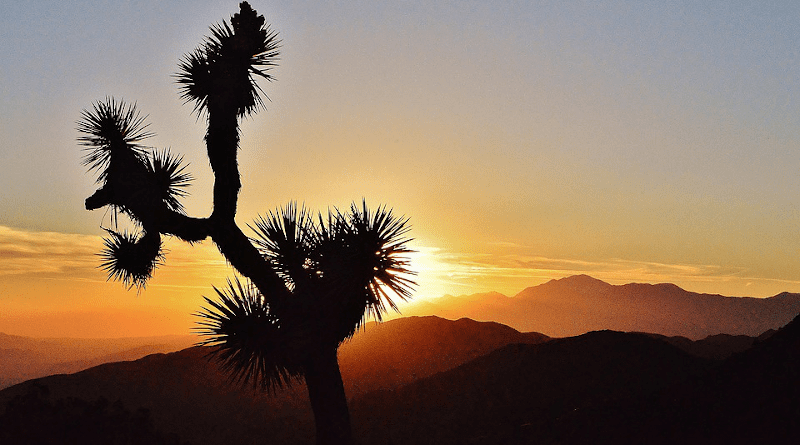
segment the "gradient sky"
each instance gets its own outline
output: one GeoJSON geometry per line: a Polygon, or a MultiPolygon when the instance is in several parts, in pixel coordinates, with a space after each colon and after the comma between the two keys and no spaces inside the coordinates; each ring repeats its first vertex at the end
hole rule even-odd
{"type": "MultiPolygon", "coordinates": [[[[800,56],[800,2],[710,2],[362,1],[251,1],[284,40],[275,82],[262,85],[270,98],[267,110],[244,122],[240,161],[243,177],[239,220],[242,224],[293,199],[321,210],[365,199],[373,206],[385,203],[411,218],[419,277],[418,299],[495,290],[510,295],[550,279],[583,272],[612,283],[671,281],[691,291],[763,297],[786,291],[800,292],[800,56]]],[[[183,153],[195,178],[187,208],[193,216],[210,213],[211,176],[202,139],[204,126],[180,100],[173,76],[181,57],[198,45],[210,26],[238,11],[237,2],[203,1],[55,1],[3,2],[0,18],[0,332],[41,336],[120,336],[187,332],[204,295],[231,273],[213,247],[170,243],[167,264],[143,293],[127,292],[97,269],[102,229],[112,224],[108,214],[83,210],[83,200],[95,190],[94,177],[82,167],[75,126],[82,109],[109,95],[137,103],[157,134],[149,143],[183,153]]]]}

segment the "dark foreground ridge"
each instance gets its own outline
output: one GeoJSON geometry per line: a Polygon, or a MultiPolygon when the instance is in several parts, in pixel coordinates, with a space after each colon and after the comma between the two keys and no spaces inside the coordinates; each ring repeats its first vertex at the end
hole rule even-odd
{"type": "MultiPolygon", "coordinates": [[[[52,376],[16,385],[0,392],[0,415],[9,400],[16,396],[25,396],[35,385],[48,386],[50,401],[72,398],[93,402],[102,397],[110,401],[120,400],[131,410],[143,407],[151,411],[154,429],[171,433],[194,444],[219,444],[248,443],[268,437],[270,444],[313,444],[313,420],[304,385],[299,384],[269,396],[249,388],[229,385],[227,375],[206,358],[208,348],[195,347],[169,354],[156,354],[134,361],[106,364],[73,374],[52,376]]],[[[548,340],[546,336],[533,333],[521,333],[504,325],[478,322],[466,319],[451,321],[435,317],[411,317],[378,324],[368,323],[362,331],[340,348],[340,362],[348,396],[355,397],[379,389],[394,389],[414,381],[454,367],[484,355],[504,345],[515,343],[536,343],[548,340]]]]}
{"type": "Polygon", "coordinates": [[[800,316],[775,334],[755,343],[752,348],[723,360],[710,360],[691,355],[654,336],[603,331],[551,341],[541,345],[510,345],[459,367],[393,391],[387,391],[358,398],[353,406],[354,418],[359,419],[360,443],[435,444],[479,443],[484,444],[686,444],[793,443],[800,434],[800,322],[800,316]]]}
{"type": "MultiPolygon", "coordinates": [[[[599,331],[573,337],[549,340],[539,334],[524,334],[499,324],[427,317],[402,319],[372,326],[342,348],[340,359],[352,410],[356,444],[476,444],[695,443],[699,444],[784,443],[800,434],[800,395],[797,383],[800,376],[800,318],[769,336],[743,343],[743,337],[724,336],[707,339],[711,344],[645,334],[599,331]],[[725,359],[712,359],[725,349],[725,359]]],[[[175,353],[152,355],[136,361],[102,365],[79,373],[42,378],[0,391],[0,408],[45,386],[50,396],[39,396],[54,407],[71,397],[86,406],[99,403],[129,411],[128,418],[142,420],[152,434],[170,443],[223,444],[263,441],[279,444],[313,444],[313,423],[303,385],[268,396],[226,384],[226,377],[204,358],[204,348],[193,348],[175,353]]],[[[0,434],[9,434],[8,422],[13,412],[0,413],[0,434]]]]}

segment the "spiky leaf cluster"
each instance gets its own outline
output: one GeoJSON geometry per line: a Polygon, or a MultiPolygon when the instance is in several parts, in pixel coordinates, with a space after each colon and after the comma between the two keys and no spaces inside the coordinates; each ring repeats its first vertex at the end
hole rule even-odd
{"type": "Polygon", "coordinates": [[[333,331],[340,341],[353,335],[368,315],[380,320],[388,309],[397,309],[395,297],[405,300],[409,298],[415,284],[407,255],[412,252],[406,244],[411,240],[405,236],[410,229],[407,218],[394,216],[390,209],[380,207],[372,213],[363,202],[361,208],[354,203],[347,213],[333,212],[328,215],[327,222],[321,218],[316,233],[314,253],[311,259],[311,266],[316,272],[315,278],[324,284],[320,287],[327,291],[319,297],[323,306],[329,306],[340,315],[331,321],[333,331]]]}
{"type": "Polygon", "coordinates": [[[338,227],[335,229],[332,247],[328,252],[328,256],[339,257],[339,261],[323,262],[324,266],[330,268],[328,275],[334,274],[333,279],[350,288],[362,290],[367,307],[380,320],[381,313],[387,310],[387,306],[396,310],[396,305],[390,292],[404,300],[410,298],[415,282],[409,278],[412,274],[407,255],[413,252],[406,246],[410,239],[406,237],[410,229],[407,218],[395,217],[390,209],[380,207],[372,213],[362,201],[362,206],[352,205],[349,213],[344,217],[337,218],[338,227]]]}
{"type": "Polygon", "coordinates": [[[353,204],[349,212],[330,211],[325,219],[320,214],[315,222],[303,208],[299,210],[293,204],[256,222],[254,229],[256,236],[254,241],[264,256],[295,290],[297,298],[313,301],[340,317],[343,325],[335,329],[338,342],[349,336],[361,325],[365,313],[379,319],[388,308],[396,309],[395,296],[404,300],[409,297],[414,284],[407,257],[411,251],[407,246],[408,219],[395,217],[389,209],[381,207],[372,213],[363,202],[361,207],[353,204]]]}
{"type": "Polygon", "coordinates": [[[308,211],[304,208],[298,208],[296,204],[292,203],[275,212],[270,211],[266,217],[259,216],[250,228],[256,233],[256,238],[251,239],[264,257],[284,280],[290,289],[295,289],[298,282],[302,285],[310,280],[309,259],[312,254],[316,232],[316,228],[308,211]]]}
{"type": "Polygon", "coordinates": [[[184,208],[180,200],[188,195],[187,188],[193,179],[190,173],[186,172],[186,165],[184,165],[182,156],[172,154],[169,150],[154,151],[148,158],[147,169],[151,178],[150,180],[158,198],[162,202],[171,210],[184,214],[184,208]]]}
{"type": "Polygon", "coordinates": [[[203,308],[196,314],[201,318],[197,332],[207,338],[200,345],[214,346],[211,353],[219,360],[234,382],[246,384],[250,383],[257,388],[270,390],[287,385],[302,374],[301,359],[296,355],[303,349],[298,347],[296,336],[297,331],[285,328],[279,319],[272,314],[264,298],[252,284],[244,284],[237,279],[229,281],[227,288],[222,290],[215,288],[218,300],[204,297],[209,306],[203,308]]]}
{"type": "Polygon", "coordinates": [[[84,135],[78,138],[79,143],[85,147],[85,154],[83,160],[84,165],[99,172],[98,183],[106,179],[112,166],[112,160],[141,160],[145,156],[146,148],[139,143],[154,135],[146,129],[150,125],[145,122],[146,117],[141,115],[136,109],[135,103],[126,105],[123,100],[118,102],[113,98],[106,98],[103,102],[99,101],[93,104],[92,110],[83,110],[77,128],[84,135]]]}
{"type": "Polygon", "coordinates": [[[292,292],[297,309],[302,307],[300,317],[275,312],[252,285],[230,284],[225,292],[217,290],[219,302],[206,298],[209,305],[201,311],[200,333],[209,338],[202,343],[218,346],[218,354],[237,380],[251,381],[264,388],[287,383],[290,378],[302,372],[300,351],[310,352],[315,348],[334,347],[354,334],[368,314],[378,318],[389,308],[396,308],[394,297],[409,299],[414,284],[407,255],[412,252],[407,246],[408,219],[395,217],[390,209],[382,207],[372,213],[364,203],[360,208],[355,203],[347,213],[335,211],[312,218],[307,210],[294,203],[257,219],[251,229],[256,233],[253,242],[292,292]],[[298,325],[298,318],[304,319],[304,326],[298,325]]]}
{"type": "Polygon", "coordinates": [[[133,104],[126,105],[124,101],[116,101],[113,97],[94,104],[91,110],[84,110],[77,129],[85,135],[78,138],[85,149],[84,164],[99,172],[97,182],[103,185],[87,202],[87,208],[94,209],[109,205],[135,219],[141,219],[141,213],[151,212],[158,206],[182,213],[183,207],[179,200],[187,195],[186,188],[192,179],[182,164],[182,157],[171,154],[168,150],[156,151],[139,143],[144,139],[154,135],[145,129],[149,126],[133,104]]]}
{"type": "Polygon", "coordinates": [[[124,285],[130,289],[131,287],[143,288],[157,266],[161,264],[164,258],[160,234],[156,232],[147,232],[140,236],[136,233],[122,232],[116,232],[112,230],[107,230],[109,237],[104,239],[104,248],[99,255],[102,259],[101,268],[108,273],[108,278],[122,281],[124,285]]]}
{"type": "Polygon", "coordinates": [[[258,15],[247,2],[241,2],[240,11],[231,17],[230,24],[226,22],[211,27],[211,35],[203,45],[185,56],[179,65],[180,70],[176,77],[181,87],[181,96],[188,102],[194,102],[194,110],[201,113],[208,111],[210,103],[234,107],[238,116],[246,116],[263,107],[262,91],[256,82],[256,76],[269,80],[274,78],[267,71],[277,64],[280,42],[277,37],[277,33],[270,29],[262,15],[258,15]]]}

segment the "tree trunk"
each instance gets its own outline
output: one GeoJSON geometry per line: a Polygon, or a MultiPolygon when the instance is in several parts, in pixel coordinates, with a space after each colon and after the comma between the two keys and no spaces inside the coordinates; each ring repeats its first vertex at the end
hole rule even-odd
{"type": "Polygon", "coordinates": [[[316,445],[350,445],[352,436],[349,412],[346,397],[339,367],[336,348],[328,348],[305,364],[305,380],[307,385],[311,406],[314,414],[316,427],[316,445]]]}

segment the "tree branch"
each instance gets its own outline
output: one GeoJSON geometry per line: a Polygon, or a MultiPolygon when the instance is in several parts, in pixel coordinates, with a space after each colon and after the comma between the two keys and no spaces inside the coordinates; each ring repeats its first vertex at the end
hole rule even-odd
{"type": "Polygon", "coordinates": [[[290,294],[284,282],[276,273],[271,266],[262,256],[233,220],[229,220],[213,217],[209,220],[211,224],[211,236],[221,253],[238,272],[249,279],[259,290],[264,297],[271,305],[271,309],[278,315],[285,314],[288,306],[290,294]]]}

